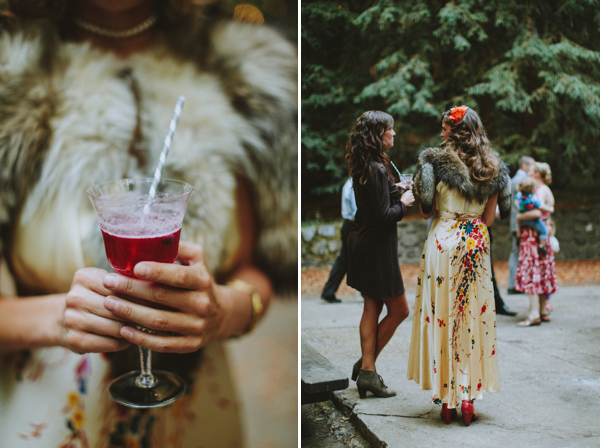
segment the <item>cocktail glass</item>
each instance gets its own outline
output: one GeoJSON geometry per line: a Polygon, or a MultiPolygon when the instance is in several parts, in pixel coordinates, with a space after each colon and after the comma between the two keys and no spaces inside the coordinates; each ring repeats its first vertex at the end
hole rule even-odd
{"type": "MultiPolygon", "coordinates": [[[[91,187],[87,191],[97,215],[104,241],[106,255],[110,265],[117,273],[134,278],[133,269],[137,263],[143,261],[152,261],[166,263],[174,263],[177,256],[181,229],[188,200],[193,188],[190,184],[176,180],[161,179],[154,197],[150,197],[149,192],[153,179],[125,179],[91,187]]],[[[139,346],[141,370],[132,371],[118,377],[111,384],[109,390],[112,398],[125,406],[137,408],[149,408],[169,405],[180,398],[185,388],[183,381],[175,374],[165,371],[151,369],[151,350],[139,346]]],[[[143,328],[137,327],[144,331],[153,332],[143,328]]]]}
{"type": "Polygon", "coordinates": [[[412,185],[413,183],[413,174],[401,174],[401,181],[409,185],[412,185]]]}
{"type": "MultiPolygon", "coordinates": [[[[408,188],[402,190],[402,192],[405,192],[411,189],[413,189],[414,182],[413,181],[413,174],[401,174],[400,177],[401,182],[408,188]]],[[[412,204],[408,205],[411,206],[412,204]]]]}

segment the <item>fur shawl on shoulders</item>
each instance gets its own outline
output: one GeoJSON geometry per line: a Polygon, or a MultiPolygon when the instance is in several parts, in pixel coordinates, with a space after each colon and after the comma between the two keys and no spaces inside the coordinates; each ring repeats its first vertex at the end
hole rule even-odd
{"type": "Polygon", "coordinates": [[[419,154],[419,166],[414,182],[414,190],[416,198],[421,204],[423,211],[427,213],[431,210],[434,204],[434,195],[437,183],[441,181],[451,188],[456,190],[469,201],[483,202],[496,193],[498,193],[498,203],[502,220],[510,215],[511,199],[511,187],[508,169],[497,153],[493,151],[492,162],[499,167],[499,175],[486,182],[474,182],[470,176],[469,169],[459,157],[451,146],[427,148],[419,154]]]}
{"type": "MultiPolygon", "coordinates": [[[[258,224],[256,263],[269,274],[277,286],[297,288],[297,52],[294,46],[272,29],[226,20],[212,21],[202,17],[182,23],[174,35],[161,35],[153,48],[124,60],[83,43],[61,41],[51,23],[26,24],[0,16],[0,257],[7,256],[17,222],[37,213],[44,203],[69,204],[79,211],[91,206],[85,192],[88,186],[121,178],[152,176],[177,98],[181,94],[187,98],[162,176],[191,182],[195,188],[187,210],[182,235],[203,245],[210,270],[218,271],[228,257],[226,248],[227,230],[236,209],[232,194],[236,175],[248,179],[253,188],[258,224]]],[[[82,232],[85,255],[103,254],[101,237],[96,229],[94,237],[82,232]]],[[[98,266],[96,258],[86,258],[86,264],[98,266]]]]}

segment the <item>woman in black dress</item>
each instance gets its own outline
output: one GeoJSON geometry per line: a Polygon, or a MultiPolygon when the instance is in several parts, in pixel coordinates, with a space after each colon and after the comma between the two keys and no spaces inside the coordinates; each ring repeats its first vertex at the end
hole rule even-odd
{"type": "Polygon", "coordinates": [[[391,174],[389,156],[384,152],[393,146],[394,122],[389,114],[378,111],[366,112],[356,121],[346,148],[346,159],[353,182],[357,206],[355,221],[348,239],[348,260],[347,284],[361,292],[364,298],[364,309],[360,324],[360,333],[362,358],[354,365],[352,379],[356,381],[360,397],[365,398],[367,390],[380,397],[394,396],[395,392],[389,391],[375,369],[375,360],[383,348],[390,340],[399,324],[408,316],[409,310],[398,260],[397,247],[398,243],[397,224],[406,213],[406,206],[414,202],[413,192],[409,189],[400,197],[398,186],[407,186],[395,183],[391,174]],[[379,319],[384,303],[388,314],[379,323],[379,319]]]}

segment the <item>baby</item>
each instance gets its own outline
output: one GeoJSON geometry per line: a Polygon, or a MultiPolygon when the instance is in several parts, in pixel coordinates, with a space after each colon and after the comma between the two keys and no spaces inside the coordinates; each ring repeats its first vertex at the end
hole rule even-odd
{"type": "MultiPolygon", "coordinates": [[[[544,208],[542,203],[538,197],[534,194],[536,184],[533,178],[527,177],[518,184],[518,192],[516,195],[517,206],[520,213],[522,213],[537,209],[543,210],[544,208]]],[[[538,252],[542,255],[546,255],[546,244],[548,237],[548,232],[546,226],[540,218],[535,219],[521,220],[519,223],[520,227],[528,227],[537,231],[539,236],[538,243],[538,252]]]]}

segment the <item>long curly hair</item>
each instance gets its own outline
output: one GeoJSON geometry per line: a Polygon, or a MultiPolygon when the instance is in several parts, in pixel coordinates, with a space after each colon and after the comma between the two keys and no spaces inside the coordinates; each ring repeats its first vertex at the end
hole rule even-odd
{"type": "Polygon", "coordinates": [[[459,157],[469,169],[471,180],[477,182],[486,182],[498,176],[501,167],[495,163],[492,154],[493,151],[479,115],[471,108],[467,108],[466,112],[460,121],[455,122],[455,114],[452,113],[457,108],[452,108],[442,114],[442,121],[450,126],[450,134],[445,145],[453,148],[457,153],[459,157]]]}
{"type": "Polygon", "coordinates": [[[360,116],[355,123],[351,133],[350,138],[346,146],[346,151],[345,158],[348,165],[349,175],[357,182],[363,186],[371,177],[370,166],[371,162],[378,162],[384,165],[391,176],[390,160],[385,151],[386,149],[383,140],[383,135],[388,129],[392,129],[394,125],[394,121],[391,115],[381,111],[367,111],[360,116]]]}

